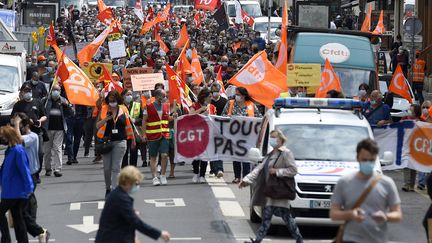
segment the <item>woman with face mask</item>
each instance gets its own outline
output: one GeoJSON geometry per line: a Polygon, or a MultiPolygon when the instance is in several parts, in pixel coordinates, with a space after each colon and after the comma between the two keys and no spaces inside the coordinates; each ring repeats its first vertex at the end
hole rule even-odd
{"type": "MultiPolygon", "coordinates": [[[[230,101],[226,104],[222,113],[223,116],[240,116],[257,117],[261,117],[259,110],[253,102],[246,88],[242,87],[237,87],[236,90],[235,99],[230,101]]],[[[246,176],[250,171],[250,162],[242,162],[234,161],[233,164],[234,175],[235,177],[232,183],[237,184],[241,181],[241,175],[246,176]]]]}
{"type": "Polygon", "coordinates": [[[122,168],[130,165],[137,166],[138,153],[138,149],[141,145],[140,137],[143,135],[139,131],[141,130],[142,118],[143,116],[141,107],[141,102],[135,101],[131,90],[126,89],[122,92],[122,96],[124,100],[124,103],[129,112],[130,121],[134,131],[135,138],[136,144],[135,148],[131,148],[132,140],[127,140],[127,149],[125,154],[123,158],[122,168]]]}
{"type": "MultiPolygon", "coordinates": [[[[293,153],[287,148],[284,145],[287,139],[283,133],[279,130],[275,130],[270,133],[269,144],[273,149],[264,159],[265,162],[259,164],[250,174],[246,175],[240,183],[239,188],[245,187],[253,183],[266,183],[269,177],[285,178],[289,177],[293,178],[297,173],[297,168],[293,153]]],[[[261,225],[256,234],[256,239],[244,243],[259,243],[264,239],[271,224],[272,215],[276,215],[282,218],[286,224],[292,236],[296,241],[298,243],[302,243],[303,239],[295,220],[290,209],[290,200],[286,199],[274,199],[270,197],[264,196],[262,192],[256,191],[254,195],[250,206],[259,206],[264,207],[263,212],[261,225]]]]}
{"type": "MultiPolygon", "coordinates": [[[[190,109],[190,114],[215,115],[216,115],[216,107],[211,104],[212,98],[211,93],[209,89],[202,89],[199,93],[197,98],[197,102],[195,102],[190,109]]],[[[195,160],[192,162],[194,175],[192,179],[192,183],[206,183],[205,177],[208,161],[195,160]]]]}
{"type": "Polygon", "coordinates": [[[118,178],[118,186],[110,194],[105,203],[100,219],[99,229],[96,236],[95,243],[107,243],[130,242],[135,242],[136,238],[135,233],[136,230],[155,240],[160,238],[166,242],[170,241],[170,236],[169,232],[157,229],[147,224],[140,219],[134,209],[133,202],[134,200],[132,196],[139,192],[140,184],[143,180],[143,176],[137,168],[133,166],[127,166],[120,171],[118,178]]]}
{"type": "Polygon", "coordinates": [[[109,151],[103,151],[105,152],[102,156],[104,167],[104,172],[106,191],[106,197],[111,191],[111,189],[117,187],[117,181],[116,179],[120,171],[122,161],[127,149],[127,140],[131,140],[131,148],[135,148],[136,144],[133,130],[128,113],[127,109],[123,104],[123,99],[117,91],[110,91],[106,97],[103,104],[96,124],[97,132],[97,138],[101,140],[103,139],[111,141],[112,149],[109,151]]]}

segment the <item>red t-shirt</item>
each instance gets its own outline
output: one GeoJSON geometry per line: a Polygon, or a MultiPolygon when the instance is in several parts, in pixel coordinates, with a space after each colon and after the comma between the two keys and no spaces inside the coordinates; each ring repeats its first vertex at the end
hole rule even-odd
{"type": "MultiPolygon", "coordinates": [[[[210,104],[208,110],[207,109],[208,115],[216,115],[216,107],[212,104],[210,104]]],[[[192,108],[194,108],[196,112],[198,110],[203,106],[197,102],[194,102],[192,106],[192,108]]]]}

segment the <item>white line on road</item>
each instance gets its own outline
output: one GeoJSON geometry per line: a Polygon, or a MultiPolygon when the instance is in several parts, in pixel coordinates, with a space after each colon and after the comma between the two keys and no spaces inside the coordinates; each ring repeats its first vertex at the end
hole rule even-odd
{"type": "Polygon", "coordinates": [[[219,201],[220,207],[224,216],[229,217],[244,217],[245,215],[245,214],[239,203],[236,201],[219,201]]]}
{"type": "MultiPolygon", "coordinates": [[[[39,242],[39,240],[31,239],[33,240],[29,240],[29,242],[39,242]]],[[[49,242],[54,242],[57,240],[53,239],[49,239],[49,242]]]]}
{"type": "Polygon", "coordinates": [[[235,199],[235,196],[232,190],[228,187],[211,187],[212,190],[216,198],[224,198],[235,199]]]}
{"type": "MultiPolygon", "coordinates": [[[[203,240],[202,237],[171,237],[170,241],[199,241],[203,240]]],[[[89,241],[95,241],[95,238],[89,238],[89,241]]]]}
{"type": "Polygon", "coordinates": [[[81,205],[84,204],[97,204],[99,210],[103,209],[105,201],[95,201],[91,202],[80,202],[70,203],[70,211],[72,211],[81,210],[81,205]]]}

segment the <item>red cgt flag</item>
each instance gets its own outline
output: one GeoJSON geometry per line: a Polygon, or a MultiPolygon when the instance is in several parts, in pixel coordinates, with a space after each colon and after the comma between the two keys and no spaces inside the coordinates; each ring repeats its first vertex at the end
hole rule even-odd
{"type": "Polygon", "coordinates": [[[49,46],[56,45],[57,45],[56,36],[55,38],[54,26],[52,22],[50,25],[48,34],[46,38],[47,43],[49,46]]]}
{"type": "Polygon", "coordinates": [[[195,0],[195,9],[207,10],[212,11],[219,8],[221,5],[221,4],[220,0],[195,0]]]}
{"type": "Polygon", "coordinates": [[[248,25],[252,27],[254,24],[254,19],[250,16],[243,10],[241,10],[242,18],[244,22],[248,24],[248,25]]]}

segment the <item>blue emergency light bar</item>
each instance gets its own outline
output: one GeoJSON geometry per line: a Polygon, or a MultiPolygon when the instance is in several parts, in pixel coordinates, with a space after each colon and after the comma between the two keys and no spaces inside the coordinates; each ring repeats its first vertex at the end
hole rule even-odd
{"type": "Polygon", "coordinates": [[[275,108],[310,108],[333,109],[349,109],[347,110],[363,108],[363,102],[356,100],[350,99],[328,98],[277,98],[274,104],[275,108]]]}

